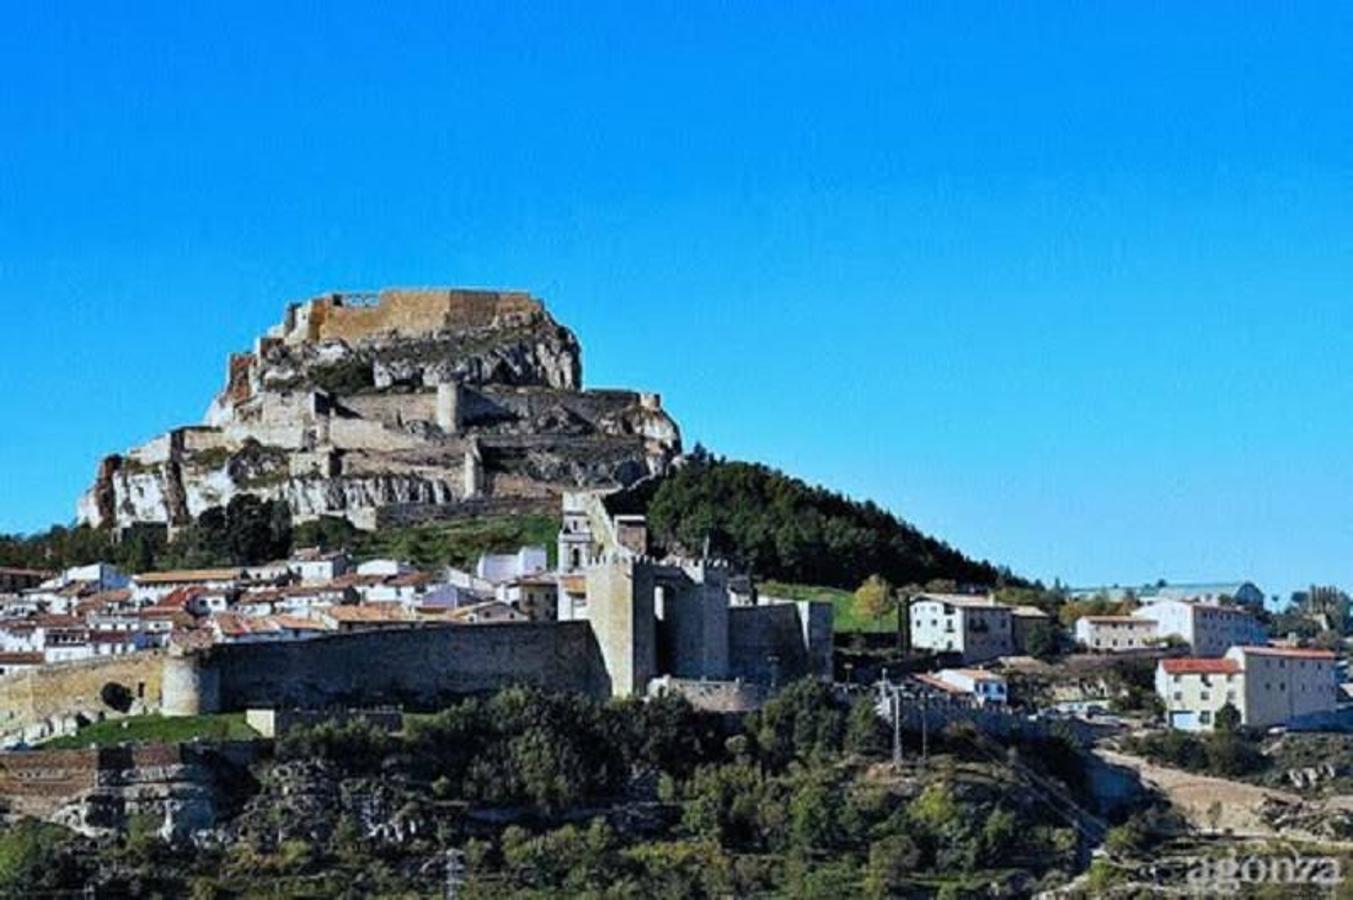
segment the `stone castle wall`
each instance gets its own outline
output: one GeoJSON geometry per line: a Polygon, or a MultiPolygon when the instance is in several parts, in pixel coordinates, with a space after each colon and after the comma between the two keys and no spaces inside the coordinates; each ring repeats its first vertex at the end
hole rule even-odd
{"type": "Polygon", "coordinates": [[[341,298],[328,297],[315,300],[297,310],[289,340],[315,342],[338,339],[352,343],[390,332],[406,335],[422,335],[448,329],[463,330],[488,327],[512,320],[526,320],[542,312],[544,306],[527,293],[446,289],[389,289],[381,292],[376,305],[343,305],[341,298]]]}
{"type": "Polygon", "coordinates": [[[205,653],[169,657],[166,662],[164,711],[169,715],[241,710],[251,707],[291,707],[366,706],[395,703],[429,707],[451,696],[485,692],[513,684],[528,683],[552,689],[576,691],[599,697],[610,696],[610,684],[593,631],[586,622],[445,625],[343,634],[301,641],[216,646],[205,653]]]}
{"type": "Polygon", "coordinates": [[[154,651],[109,658],[49,665],[0,677],[0,736],[26,735],[32,738],[44,737],[56,731],[60,720],[81,714],[92,720],[100,716],[116,716],[117,712],[104,705],[100,695],[104,685],[111,682],[124,685],[135,698],[132,712],[153,711],[161,708],[163,655],[154,651]]]}
{"type": "Polygon", "coordinates": [[[828,617],[831,609],[823,604],[799,603],[730,608],[728,612],[729,630],[729,654],[732,677],[764,684],[776,683],[782,685],[795,678],[812,675],[830,677],[830,635],[827,636],[826,671],[822,670],[823,658],[820,648],[809,646],[809,636],[815,632],[821,640],[820,623],[814,628],[814,607],[823,606],[828,617]]]}

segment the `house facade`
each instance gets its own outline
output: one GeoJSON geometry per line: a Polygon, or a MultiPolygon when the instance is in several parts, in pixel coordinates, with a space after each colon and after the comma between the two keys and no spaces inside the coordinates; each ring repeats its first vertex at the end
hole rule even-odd
{"type": "Polygon", "coordinates": [[[923,684],[968,697],[980,705],[1005,705],[1008,701],[1008,689],[1006,679],[999,674],[978,669],[960,668],[962,669],[942,669],[935,673],[917,677],[923,684]]]}
{"type": "Polygon", "coordinates": [[[1153,646],[1158,640],[1157,624],[1154,620],[1130,615],[1093,615],[1080,617],[1075,624],[1074,634],[1077,642],[1092,652],[1118,653],[1142,650],[1153,646]]]}
{"type": "Polygon", "coordinates": [[[912,647],[942,653],[959,653],[964,662],[982,661],[1012,654],[1014,650],[1011,607],[998,604],[989,596],[944,594],[922,594],[913,599],[910,612],[910,628],[912,647]]]}
{"type": "Polygon", "coordinates": [[[1175,636],[1187,643],[1195,656],[1214,657],[1223,655],[1230,647],[1244,645],[1261,645],[1267,641],[1267,633],[1263,626],[1243,608],[1231,605],[1218,605],[1178,600],[1162,599],[1145,604],[1132,612],[1132,616],[1155,622],[1158,637],[1163,638],[1175,636]]]}
{"type": "Polygon", "coordinates": [[[1181,730],[1206,731],[1215,727],[1217,714],[1228,704],[1238,710],[1243,725],[1260,728],[1288,723],[1305,716],[1331,712],[1337,708],[1338,692],[1335,671],[1336,655],[1329,651],[1258,646],[1235,646],[1220,658],[1197,657],[1164,659],[1157,665],[1156,690],[1164,705],[1167,726],[1181,730]]]}

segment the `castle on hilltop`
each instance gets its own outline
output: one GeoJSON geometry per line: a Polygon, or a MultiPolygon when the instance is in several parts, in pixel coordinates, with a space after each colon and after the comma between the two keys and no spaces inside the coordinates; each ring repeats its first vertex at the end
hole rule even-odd
{"type": "Polygon", "coordinates": [[[225,385],[211,403],[204,424],[179,428],[125,453],[108,456],[77,508],[80,522],[119,528],[147,524],[177,528],[242,493],[287,503],[295,522],[333,515],[364,529],[474,514],[552,509],[566,489],[622,487],[664,469],[681,451],[679,428],[653,392],[583,389],[581,348],[573,333],[553,319],[541,301],[524,292],[424,288],[384,290],[373,294],[331,294],[287,306],[281,321],[255,340],[252,351],[229,357],[225,385]]]}

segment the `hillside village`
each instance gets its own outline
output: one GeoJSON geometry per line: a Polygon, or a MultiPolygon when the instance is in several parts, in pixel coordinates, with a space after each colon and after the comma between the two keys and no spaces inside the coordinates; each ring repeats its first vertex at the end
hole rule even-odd
{"type": "MultiPolygon", "coordinates": [[[[993,834],[1028,816],[1030,863],[1001,875],[1010,894],[1159,882],[1153,864],[1200,838],[1353,840],[1353,808],[1338,799],[1353,782],[1353,685],[1347,662],[1348,597],[1316,587],[1279,613],[1249,581],[1051,589],[967,558],[870,506],[818,494],[776,475],[681,451],[678,429],[653,394],[583,391],[578,342],[528,295],[438,289],[329,296],[289,307],[282,323],[233,360],[207,421],[105,461],[80,507],[84,533],[105,536],[104,547],[211,563],[172,568],[89,558],[56,570],[0,566],[0,801],[9,823],[54,822],[96,847],[118,846],[137,828],[165,847],[241,847],[241,829],[264,828],[258,852],[295,878],[312,877],[321,864],[278,861],[288,840],[361,868],[372,862],[350,846],[365,839],[424,867],[390,884],[427,886],[438,878],[427,859],[484,840],[479,873],[505,897],[527,885],[504,827],[569,828],[569,803],[603,810],[606,823],[658,816],[633,832],[686,840],[702,834],[722,867],[737,853],[836,848],[857,867],[841,877],[883,895],[938,891],[948,869],[994,878],[979,858],[998,838],[926,827],[928,804],[980,810],[993,834]],[[449,728],[467,748],[476,739],[452,722],[484,715],[484,703],[541,740],[553,767],[585,723],[625,721],[685,747],[673,757],[637,733],[618,772],[559,775],[550,788],[527,788],[506,743],[490,761],[498,794],[428,735],[449,728]],[[792,522],[851,515],[885,552],[838,563],[821,542],[810,567],[828,586],[796,582],[796,552],[771,560],[747,539],[773,504],[743,500],[731,511],[719,490],[762,483],[796,494],[792,522]],[[749,779],[792,805],[816,790],[801,772],[833,781],[841,797],[877,790],[881,808],[851,813],[875,831],[782,833],[774,823],[695,825],[711,795],[730,818],[749,779]],[[456,549],[460,557],[372,553],[368,538],[409,526],[518,519],[529,514],[548,521],[554,541],[456,549]],[[297,837],[258,808],[272,794],[329,796],[311,812],[333,825],[297,837]],[[258,539],[223,549],[207,540],[248,497],[258,539]],[[924,584],[894,584],[878,573],[852,592],[860,567],[877,559],[899,571],[947,575],[924,584]],[[544,739],[519,711],[538,708],[553,723],[544,739]],[[1199,802],[1196,778],[1216,779],[1208,790],[1235,802],[1199,802]],[[316,546],[292,541],[292,524],[311,524],[316,546]],[[994,780],[1005,785],[979,804],[972,783],[994,780]],[[573,777],[583,784],[567,803],[551,792],[573,777]],[[393,788],[372,777],[382,764],[400,773],[393,788]],[[331,781],[364,801],[333,798],[331,781]]],[[[728,868],[721,885],[750,890],[780,882],[728,868]]],[[[116,865],[96,876],[122,885],[116,865]]]]}

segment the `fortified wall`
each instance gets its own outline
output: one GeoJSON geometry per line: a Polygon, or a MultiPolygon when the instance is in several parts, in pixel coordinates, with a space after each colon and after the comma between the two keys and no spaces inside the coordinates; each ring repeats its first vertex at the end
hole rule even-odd
{"type": "Polygon", "coordinates": [[[289,307],[280,335],[286,343],[311,343],[339,339],[353,343],[390,332],[408,336],[424,335],[446,330],[463,331],[528,321],[543,312],[543,305],[525,292],[453,289],[388,289],[375,294],[333,294],[289,307]]]}
{"type": "Polygon", "coordinates": [[[730,607],[728,611],[729,651],[732,676],[759,684],[780,685],[807,673],[829,678],[832,672],[833,610],[829,604],[809,602],[781,602],[765,605],[730,607]]]}
{"type": "Polygon", "coordinates": [[[6,742],[22,739],[30,742],[63,732],[67,720],[77,717],[93,720],[119,714],[102,702],[101,693],[106,684],[115,683],[127,688],[133,698],[131,713],[159,710],[162,696],[163,653],[143,652],[123,656],[48,665],[0,677],[0,738],[6,742]]]}
{"type": "Polygon", "coordinates": [[[611,694],[610,680],[591,628],[586,622],[446,625],[334,635],[304,641],[219,645],[202,652],[170,656],[165,660],[163,709],[166,715],[189,715],[263,707],[323,708],[333,706],[360,707],[396,703],[428,708],[452,696],[485,692],[520,683],[605,697],[611,694]]]}

